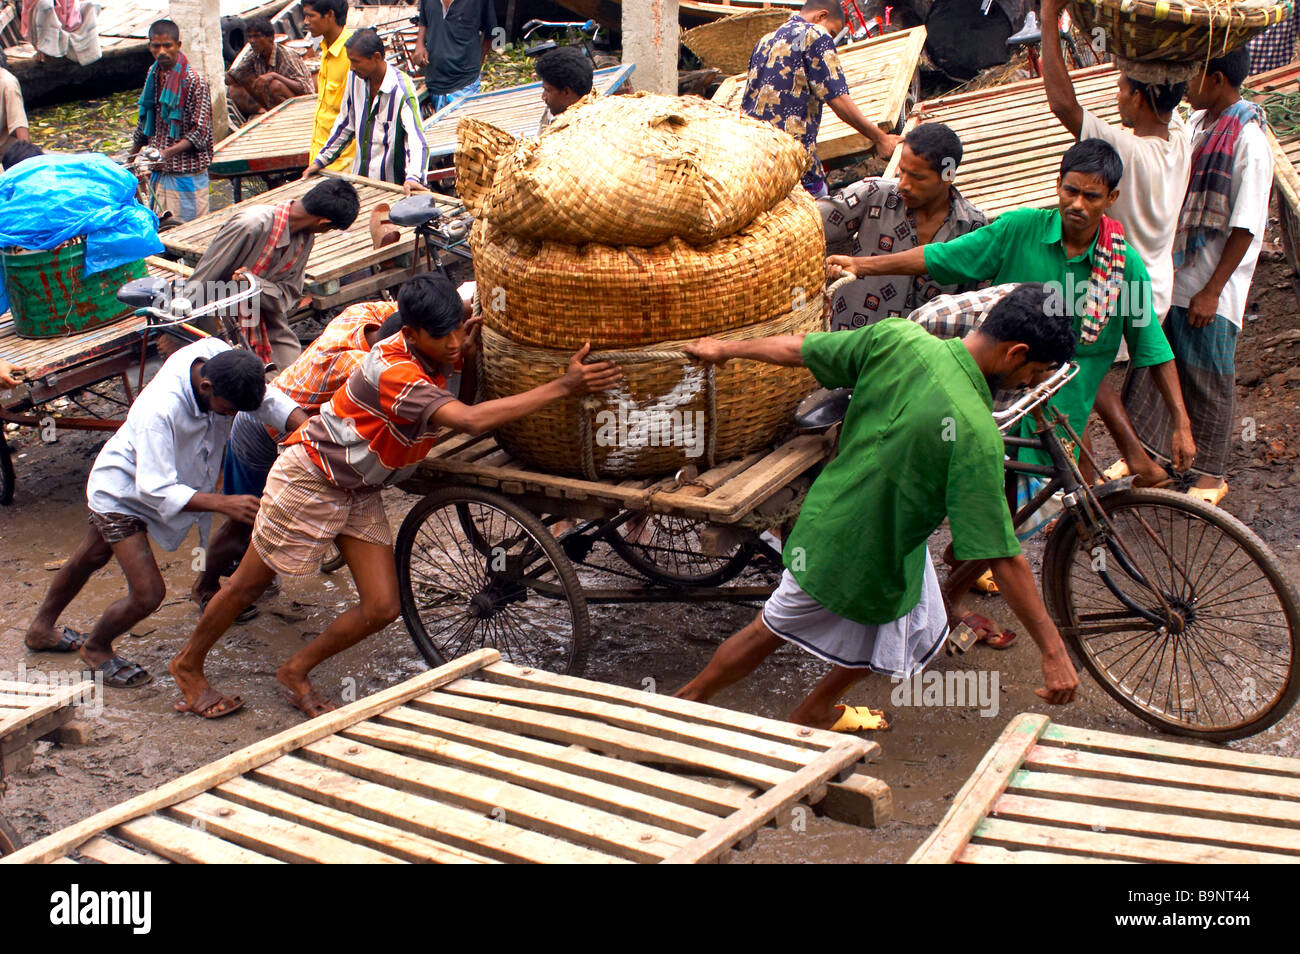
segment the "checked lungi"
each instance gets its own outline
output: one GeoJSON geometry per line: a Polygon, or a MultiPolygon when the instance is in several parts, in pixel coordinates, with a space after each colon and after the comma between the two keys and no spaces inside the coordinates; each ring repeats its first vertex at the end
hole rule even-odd
{"type": "Polygon", "coordinates": [[[1246,46],[1249,56],[1249,72],[1251,76],[1285,66],[1293,61],[1298,32],[1300,32],[1300,10],[1269,28],[1248,42],[1246,46]]]}
{"type": "Polygon", "coordinates": [[[209,177],[207,173],[187,175],[176,175],[156,172],[151,175],[150,181],[156,195],[158,207],[162,210],[170,211],[175,218],[183,222],[188,222],[200,216],[208,214],[209,208],[209,177]]]}

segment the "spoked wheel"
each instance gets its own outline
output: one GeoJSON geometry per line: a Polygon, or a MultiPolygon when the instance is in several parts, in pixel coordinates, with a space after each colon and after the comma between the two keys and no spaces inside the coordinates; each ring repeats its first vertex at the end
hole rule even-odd
{"type": "Polygon", "coordinates": [[[0,857],[17,852],[22,847],[22,843],[16,831],[4,818],[0,815],[0,857]]]}
{"type": "Polygon", "coordinates": [[[1300,600],[1270,550],[1250,529],[1226,512],[1185,495],[1164,490],[1128,489],[1100,498],[1115,534],[1132,557],[1135,574],[1128,572],[1107,547],[1088,548],[1071,521],[1063,520],[1046,545],[1042,579],[1046,607],[1091,674],[1122,705],[1146,721],[1170,733],[1223,741],[1255,734],[1276,722],[1291,708],[1300,685],[1294,674],[1297,634],[1300,630],[1300,600]],[[1104,584],[1100,569],[1128,599],[1157,618],[1150,621],[1128,607],[1104,584]]]}
{"type": "Polygon", "coordinates": [[[492,647],[517,665],[561,673],[581,673],[588,652],[589,624],[586,602],[575,571],[549,530],[532,514],[501,495],[477,488],[445,487],[426,496],[409,512],[399,531],[395,545],[401,602],[405,622],[419,651],[432,667],[477,648],[492,647]]]}
{"type": "Polygon", "coordinates": [[[708,556],[703,552],[700,534],[708,526],[705,522],[684,517],[655,514],[638,515],[609,531],[607,538],[611,546],[622,559],[652,582],[669,586],[717,586],[729,581],[742,572],[749,563],[755,549],[754,542],[748,541],[737,544],[727,553],[717,556],[708,556]]]}

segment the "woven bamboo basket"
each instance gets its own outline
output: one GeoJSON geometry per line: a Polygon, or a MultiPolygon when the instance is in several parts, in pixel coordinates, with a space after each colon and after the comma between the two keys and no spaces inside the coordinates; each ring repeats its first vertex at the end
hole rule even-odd
{"type": "Polygon", "coordinates": [[[465,117],[460,120],[457,128],[458,146],[454,158],[458,194],[468,210],[477,218],[485,214],[485,202],[495,176],[499,158],[515,146],[515,139],[503,130],[481,120],[465,117]]]}
{"type": "Polygon", "coordinates": [[[500,136],[487,137],[480,129],[473,140],[475,175],[457,185],[463,199],[496,227],[517,236],[579,245],[591,242],[619,246],[656,246],[675,236],[693,244],[704,244],[733,234],[779,202],[799,182],[809,158],[799,143],[780,129],[695,97],[671,97],[639,92],[630,96],[608,97],[566,110],[541,137],[507,145],[500,136]],[[492,183],[484,195],[488,173],[492,183]]]}
{"type": "MultiPolygon", "coordinates": [[[[737,359],[713,370],[675,355],[689,339],[615,352],[592,353],[591,360],[607,356],[621,364],[624,378],[616,390],[558,401],[497,430],[498,441],[508,452],[548,472],[598,479],[657,475],[694,463],[701,470],[768,446],[790,426],[795,407],[817,384],[805,368],[788,368],[737,359]]],[[[482,336],[485,399],[513,396],[562,375],[573,352],[520,345],[484,326],[482,336]]],[[[766,322],[717,334],[718,339],[740,339],[825,330],[821,289],[801,311],[766,322]]]]}
{"type": "Polygon", "coordinates": [[[675,238],[653,248],[616,247],[594,244],[579,246],[515,238],[482,221],[476,222],[470,241],[486,326],[521,344],[573,350],[590,340],[599,348],[624,348],[751,325],[790,311],[818,294],[824,279],[825,238],[817,205],[799,186],[783,201],[735,235],[698,248],[675,238]]]}
{"type": "Polygon", "coordinates": [[[755,9],[698,26],[681,34],[681,42],[697,56],[705,68],[717,68],[728,76],[747,72],[752,54],[757,44],[764,36],[780,27],[791,15],[793,9],[755,9]]]}
{"type": "Polygon", "coordinates": [[[1291,16],[1294,0],[1170,0],[1072,0],[1069,11],[1086,36],[1098,28],[1104,31],[1107,48],[1120,61],[1140,63],[1164,62],[1189,64],[1219,56],[1239,47],[1256,34],[1291,16]]]}

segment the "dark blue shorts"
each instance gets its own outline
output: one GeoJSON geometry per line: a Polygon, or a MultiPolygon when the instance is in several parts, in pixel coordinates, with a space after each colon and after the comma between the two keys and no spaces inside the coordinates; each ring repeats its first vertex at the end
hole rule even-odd
{"type": "Polygon", "coordinates": [[[242,462],[235,453],[232,447],[228,444],[226,449],[223,466],[223,494],[228,495],[249,495],[262,498],[270,468],[262,469],[251,467],[242,462]]]}

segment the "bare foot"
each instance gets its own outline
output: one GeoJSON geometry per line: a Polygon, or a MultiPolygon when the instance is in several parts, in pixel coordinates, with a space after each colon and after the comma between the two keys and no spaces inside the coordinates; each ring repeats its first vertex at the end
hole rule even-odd
{"type": "MultiPolygon", "coordinates": [[[[168,670],[176,684],[178,689],[182,692],[187,707],[195,706],[204,693],[211,689],[201,668],[197,670],[185,667],[181,662],[181,656],[177,655],[168,663],[168,670]]],[[[178,707],[178,711],[187,711],[183,709],[178,707]]]]}
{"type": "Polygon", "coordinates": [[[1168,472],[1158,464],[1152,462],[1149,467],[1134,471],[1134,477],[1133,486],[1137,488],[1156,486],[1170,479],[1168,472]]]}
{"type": "Polygon", "coordinates": [[[277,672],[277,679],[284,688],[283,696],[288,703],[310,718],[335,710],[338,707],[316,691],[307,677],[291,669],[287,662],[277,672]]]}
{"type": "Polygon", "coordinates": [[[30,649],[39,651],[46,650],[58,645],[62,637],[61,633],[55,631],[52,626],[40,625],[34,622],[29,628],[25,637],[25,645],[30,649]]]}

